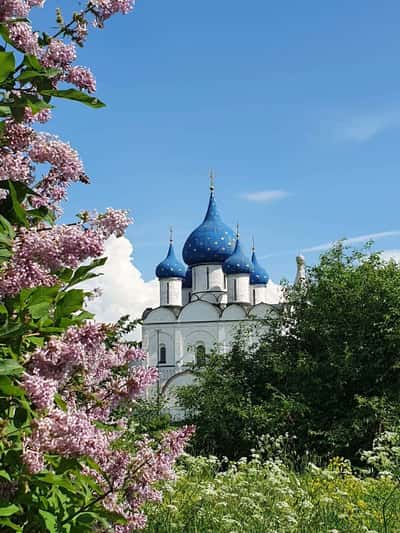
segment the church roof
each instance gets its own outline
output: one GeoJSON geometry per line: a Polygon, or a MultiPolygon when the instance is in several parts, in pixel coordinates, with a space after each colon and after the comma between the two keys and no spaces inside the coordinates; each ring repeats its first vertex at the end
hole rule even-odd
{"type": "Polygon", "coordinates": [[[190,266],[186,271],[186,273],[185,277],[183,281],[182,288],[192,288],[192,270],[190,266]]]}
{"type": "Polygon", "coordinates": [[[251,263],[248,257],[244,253],[241,247],[239,236],[237,236],[235,248],[232,255],[224,261],[223,266],[223,270],[225,274],[247,274],[251,272],[251,263]]]}
{"type": "Polygon", "coordinates": [[[253,250],[251,261],[252,265],[252,270],[250,276],[250,285],[266,285],[269,280],[269,276],[267,272],[258,262],[254,249],[253,250]]]}
{"type": "Polygon", "coordinates": [[[161,279],[176,277],[184,279],[186,270],[185,267],[176,257],[173,245],[172,240],[171,240],[166,258],[157,266],[156,271],[156,276],[161,279]]]}
{"type": "Polygon", "coordinates": [[[195,229],[190,235],[186,241],[183,250],[183,258],[186,264],[190,266],[199,264],[216,263],[222,264],[234,251],[235,241],[235,235],[232,229],[227,226],[222,220],[218,211],[214,195],[212,187],[207,212],[202,224],[195,229]]]}

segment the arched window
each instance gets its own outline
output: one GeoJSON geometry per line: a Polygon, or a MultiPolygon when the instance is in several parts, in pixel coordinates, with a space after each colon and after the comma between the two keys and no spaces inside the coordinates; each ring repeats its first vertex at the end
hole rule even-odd
{"type": "Polygon", "coordinates": [[[161,344],[159,350],[159,359],[158,363],[161,364],[166,364],[166,346],[163,344],[161,344]]]}
{"type": "Polygon", "coordinates": [[[206,357],[206,352],[205,347],[203,344],[199,344],[196,348],[196,364],[199,366],[204,366],[206,357]]]}

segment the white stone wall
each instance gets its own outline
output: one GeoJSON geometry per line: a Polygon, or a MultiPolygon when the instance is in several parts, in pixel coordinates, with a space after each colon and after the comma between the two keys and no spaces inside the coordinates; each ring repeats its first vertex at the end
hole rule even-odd
{"type": "Polygon", "coordinates": [[[266,285],[250,285],[250,303],[253,305],[257,305],[257,304],[266,302],[266,285]]]}
{"type": "Polygon", "coordinates": [[[232,274],[227,276],[228,299],[228,303],[240,302],[241,303],[250,303],[249,278],[249,274],[232,274]],[[234,289],[236,284],[236,290],[234,289]]]}
{"type": "Polygon", "coordinates": [[[182,280],[179,278],[168,278],[159,280],[160,286],[160,306],[182,306],[182,280]]]}
{"type": "Polygon", "coordinates": [[[269,304],[261,303],[249,309],[238,303],[231,303],[225,308],[203,301],[196,300],[186,305],[181,310],[168,307],[160,307],[151,311],[144,320],[142,331],[142,341],[144,350],[149,352],[148,365],[159,367],[160,378],[159,385],[160,390],[174,375],[186,372],[184,376],[175,382],[175,387],[190,378],[186,374],[190,364],[195,361],[195,348],[200,344],[204,346],[207,354],[216,347],[221,352],[226,352],[230,349],[233,337],[237,328],[251,317],[262,318],[273,309],[269,304]],[[160,345],[166,346],[166,364],[158,365],[158,354],[160,345]]]}

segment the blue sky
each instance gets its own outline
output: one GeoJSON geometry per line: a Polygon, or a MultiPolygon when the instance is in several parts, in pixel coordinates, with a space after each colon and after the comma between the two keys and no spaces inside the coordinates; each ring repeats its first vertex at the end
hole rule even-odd
{"type": "MultiPolygon", "coordinates": [[[[275,281],[295,276],[295,255],[302,249],[309,263],[318,259],[319,250],[307,250],[340,238],[379,234],[375,245],[380,249],[400,249],[399,199],[400,195],[400,38],[399,34],[400,4],[395,1],[362,0],[326,2],[311,0],[306,2],[255,0],[204,0],[200,3],[186,0],[139,0],[134,13],[109,20],[104,31],[93,31],[86,47],[81,51],[78,64],[90,65],[97,78],[98,96],[108,104],[104,110],[94,110],[72,103],[60,104],[49,127],[79,150],[93,185],[72,187],[65,213],[66,218],[85,208],[102,210],[110,206],[130,209],[136,222],[127,232],[134,246],[134,260],[146,279],[154,277],[154,268],[166,253],[169,225],[175,228],[176,249],[179,253],[186,237],[203,219],[208,199],[208,168],[215,169],[217,200],[225,222],[233,227],[239,220],[243,243],[250,248],[253,233],[259,257],[275,281]]],[[[48,0],[46,11],[34,17],[37,22],[50,23],[49,13],[58,3],[48,0]]],[[[72,5],[65,0],[60,5],[72,5]]]]}

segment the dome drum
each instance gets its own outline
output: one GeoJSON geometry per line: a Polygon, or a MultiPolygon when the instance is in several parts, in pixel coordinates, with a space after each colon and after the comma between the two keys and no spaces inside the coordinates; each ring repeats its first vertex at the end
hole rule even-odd
{"type": "Polygon", "coordinates": [[[235,303],[250,303],[249,284],[249,278],[248,274],[235,274],[227,277],[228,304],[235,303]]]}

